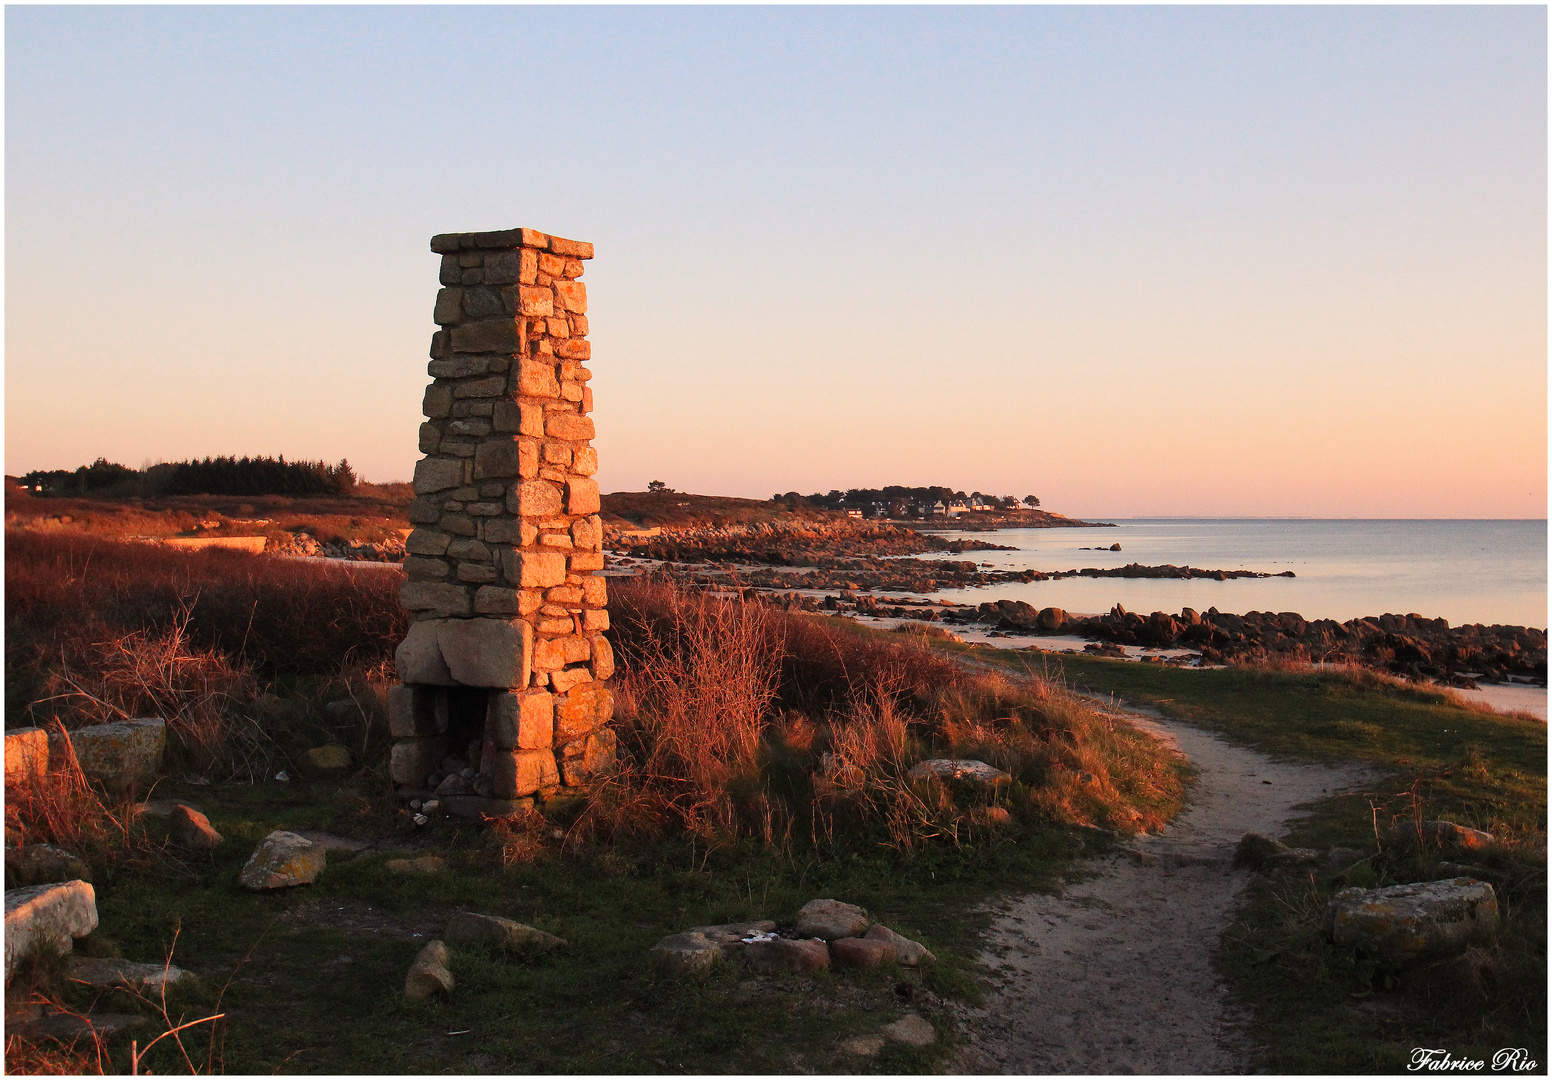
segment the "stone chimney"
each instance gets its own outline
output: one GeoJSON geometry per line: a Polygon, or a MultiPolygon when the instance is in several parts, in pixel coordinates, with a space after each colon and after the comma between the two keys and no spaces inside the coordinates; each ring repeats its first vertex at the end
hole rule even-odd
{"type": "Polygon", "coordinates": [[[599,497],[593,434],[586,293],[580,278],[593,246],[527,229],[436,235],[430,249],[442,256],[429,375],[419,436],[423,457],[415,468],[402,604],[415,619],[395,656],[401,684],[390,691],[391,776],[404,797],[438,798],[449,811],[472,817],[513,812],[529,799],[580,788],[615,759],[611,692],[612,652],[602,633],[608,626],[599,497]]]}

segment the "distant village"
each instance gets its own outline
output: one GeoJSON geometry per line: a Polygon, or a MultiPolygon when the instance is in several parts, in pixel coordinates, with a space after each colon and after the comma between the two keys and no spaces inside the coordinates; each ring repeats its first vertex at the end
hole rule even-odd
{"type": "Polygon", "coordinates": [[[968,493],[945,487],[915,487],[889,486],[878,489],[855,489],[803,496],[795,492],[774,495],[772,501],[795,509],[803,507],[820,508],[843,512],[853,517],[903,519],[955,518],[965,514],[1000,512],[1039,508],[1040,500],[1035,496],[998,496],[977,491],[968,493]]]}

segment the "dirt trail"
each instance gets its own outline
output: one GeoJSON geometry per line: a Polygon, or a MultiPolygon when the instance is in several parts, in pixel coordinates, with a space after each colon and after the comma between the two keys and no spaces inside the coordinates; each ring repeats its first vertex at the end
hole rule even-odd
{"type": "Polygon", "coordinates": [[[1277,763],[1254,751],[1236,747],[1207,732],[1158,717],[1130,715],[1132,723],[1182,751],[1199,770],[1189,809],[1162,834],[1141,838],[1133,845],[1142,855],[1115,855],[1100,865],[1096,877],[1069,887],[1060,896],[1030,895],[1008,903],[994,923],[982,961],[998,976],[984,1008],[961,1010],[964,1043],[950,1071],[974,1074],[1232,1073],[1246,1070],[1249,1052],[1211,962],[1220,937],[1230,924],[1248,873],[1229,869],[1235,845],[1247,831],[1281,836],[1299,804],[1360,786],[1371,775],[1363,769],[1277,763]]]}

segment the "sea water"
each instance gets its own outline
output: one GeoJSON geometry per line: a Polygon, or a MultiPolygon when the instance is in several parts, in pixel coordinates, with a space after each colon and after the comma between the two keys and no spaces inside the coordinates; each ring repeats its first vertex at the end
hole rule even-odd
{"type": "Polygon", "coordinates": [[[1545,520],[1116,519],[1114,528],[1011,529],[992,532],[943,531],[945,538],[979,539],[1015,547],[1015,551],[969,552],[944,558],[974,560],[1000,570],[1060,570],[1170,564],[1212,570],[1294,571],[1294,578],[1212,580],[1077,578],[940,591],[933,597],[971,603],[1007,598],[1079,614],[1104,613],[1118,603],[1136,612],[1195,610],[1297,612],[1307,619],[1330,618],[1339,621],[1388,613],[1444,617],[1452,626],[1473,623],[1547,627],[1547,529],[1545,520]]]}

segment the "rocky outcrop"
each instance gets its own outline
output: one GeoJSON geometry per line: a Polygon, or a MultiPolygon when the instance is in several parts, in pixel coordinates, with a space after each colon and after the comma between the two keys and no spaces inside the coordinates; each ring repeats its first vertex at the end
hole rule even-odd
{"type": "MultiPolygon", "coordinates": [[[[1473,624],[1452,628],[1446,620],[1391,614],[1339,623],[1333,620],[1307,620],[1297,613],[1249,612],[1241,616],[1210,609],[1202,614],[1186,607],[1178,615],[1156,611],[1146,617],[1117,605],[1106,615],[1083,619],[1064,618],[1059,632],[1122,645],[1199,650],[1205,662],[1220,663],[1232,658],[1251,660],[1276,657],[1333,663],[1351,663],[1385,669],[1401,675],[1471,685],[1479,678],[1500,680],[1511,677],[1547,680],[1547,632],[1535,628],[1473,624]]],[[[1034,635],[1053,631],[1042,624],[1041,613],[1022,601],[1004,600],[980,605],[974,613],[955,614],[950,620],[982,622],[1001,631],[1034,635]]]]}
{"type": "Polygon", "coordinates": [[[123,987],[155,993],[193,983],[194,977],[190,972],[169,964],[137,962],[116,958],[98,958],[79,957],[71,959],[70,980],[95,988],[108,989],[123,987]]]}

